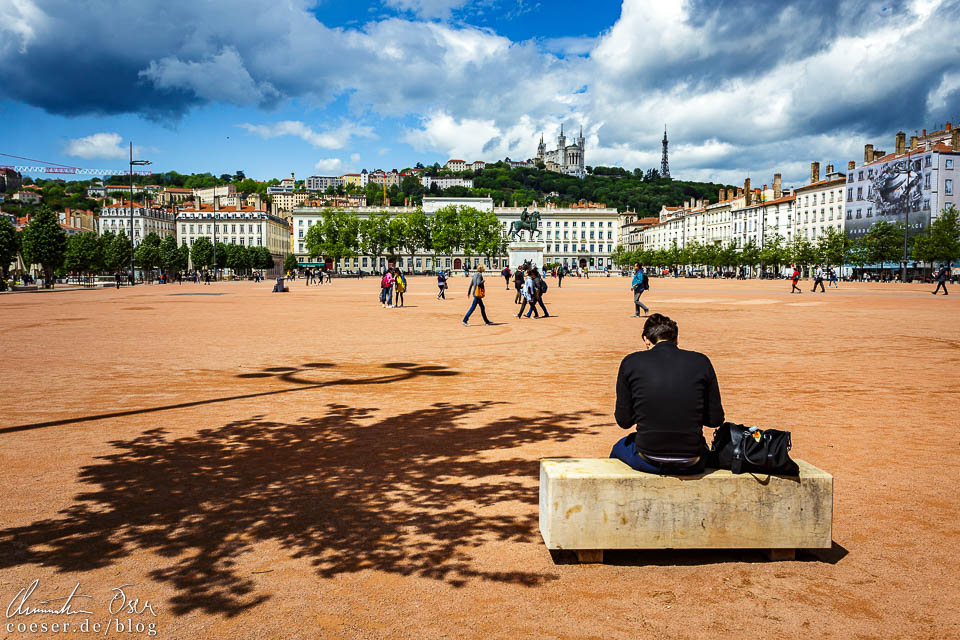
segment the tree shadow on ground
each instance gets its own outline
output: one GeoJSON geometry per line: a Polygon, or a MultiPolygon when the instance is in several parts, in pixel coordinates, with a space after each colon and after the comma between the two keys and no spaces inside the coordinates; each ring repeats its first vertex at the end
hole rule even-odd
{"type": "Polygon", "coordinates": [[[480,415],[495,402],[440,404],[394,416],[378,416],[377,410],[330,404],[322,416],[304,418],[293,424],[268,421],[258,416],[172,439],[163,428],[150,430],[133,439],[111,442],[117,451],[80,470],[80,479],[92,488],[55,517],[0,531],[0,568],[40,562],[63,571],[85,571],[107,566],[137,550],[149,550],[157,557],[150,578],[170,584],[177,592],[170,602],[178,616],[195,610],[232,615],[269,600],[270,594],[258,592],[247,571],[238,569],[236,560],[262,542],[275,541],[293,557],[308,559],[321,578],[370,569],[408,576],[427,577],[460,586],[477,579],[535,586],[556,576],[526,571],[487,572],[474,566],[470,550],[492,541],[529,542],[537,537],[536,513],[514,516],[492,507],[509,502],[537,505],[537,461],[520,457],[492,461],[487,453],[544,441],[561,442],[591,430],[592,410],[569,413],[542,412],[530,417],[513,416],[480,424],[480,415]]]}

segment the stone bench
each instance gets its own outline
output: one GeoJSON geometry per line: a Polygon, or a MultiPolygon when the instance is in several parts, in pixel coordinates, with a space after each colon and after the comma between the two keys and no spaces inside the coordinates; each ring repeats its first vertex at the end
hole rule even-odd
{"type": "Polygon", "coordinates": [[[576,551],[579,562],[602,562],[604,549],[765,549],[772,559],[793,559],[796,549],[831,548],[832,542],[833,476],[803,461],[796,461],[800,468],[799,478],[743,473],[736,476],[727,470],[711,470],[695,476],[662,476],[637,472],[618,459],[554,459],[540,460],[539,525],[547,549],[576,551]]]}

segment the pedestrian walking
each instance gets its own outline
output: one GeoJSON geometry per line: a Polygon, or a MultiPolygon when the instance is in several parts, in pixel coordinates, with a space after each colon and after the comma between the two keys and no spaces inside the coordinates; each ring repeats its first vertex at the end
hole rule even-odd
{"type": "Polygon", "coordinates": [[[523,297],[522,292],[525,276],[525,272],[522,266],[518,266],[515,271],[513,276],[514,278],[514,284],[516,292],[515,300],[515,304],[521,304],[523,297]]]}
{"type": "Polygon", "coordinates": [[[509,266],[505,266],[501,273],[505,280],[506,290],[509,290],[510,280],[511,275],[510,271],[509,266]]]}
{"type": "Polygon", "coordinates": [[[447,277],[442,270],[438,271],[437,278],[437,284],[439,291],[436,299],[445,299],[445,291],[447,287],[447,277]]]}
{"type": "Polygon", "coordinates": [[[564,276],[564,266],[560,265],[559,264],[557,270],[558,288],[562,288],[562,280],[564,276]]]}
{"type": "Polygon", "coordinates": [[[794,269],[791,277],[792,279],[792,285],[791,294],[795,292],[799,294],[803,291],[798,287],[798,283],[800,276],[800,274],[795,264],[792,269],[794,269]]]}
{"type": "Polygon", "coordinates": [[[539,305],[540,309],[543,311],[544,317],[551,317],[543,302],[543,296],[546,292],[548,288],[547,283],[538,270],[539,269],[533,268],[533,278],[534,300],[535,304],[539,305]]]}
{"type": "Polygon", "coordinates": [[[838,280],[836,272],[831,265],[828,269],[828,287],[832,286],[838,288],[838,280]]]}
{"type": "Polygon", "coordinates": [[[525,317],[529,318],[532,311],[536,319],[540,317],[535,307],[535,292],[533,278],[534,269],[527,270],[522,291],[523,295],[523,300],[521,304],[521,308],[517,316],[519,320],[522,316],[525,309],[529,304],[529,309],[525,317]]]}
{"type": "Polygon", "coordinates": [[[648,279],[640,264],[636,263],[631,285],[632,290],[634,295],[635,313],[632,317],[641,317],[640,310],[643,309],[644,315],[649,315],[649,309],[641,300],[642,293],[649,288],[648,279]]]}
{"type": "Polygon", "coordinates": [[[814,283],[813,287],[812,292],[816,292],[817,287],[819,286],[821,292],[825,292],[823,281],[824,281],[824,274],[823,269],[819,266],[817,266],[815,271],[814,278],[814,283]]]}
{"type": "Polygon", "coordinates": [[[944,295],[948,295],[947,287],[946,286],[947,282],[950,278],[951,274],[950,268],[944,263],[942,263],[936,277],[938,285],[932,295],[936,295],[942,287],[944,295]]]}
{"type": "Polygon", "coordinates": [[[119,271],[115,271],[115,279],[116,289],[119,290],[121,285],[121,276],[119,271]]]}
{"type": "Polygon", "coordinates": [[[478,305],[483,319],[486,325],[494,324],[487,317],[483,300],[485,296],[485,287],[483,274],[484,270],[483,265],[478,265],[475,273],[470,283],[467,293],[468,298],[473,297],[472,303],[462,322],[463,326],[468,326],[468,320],[478,305]]]}

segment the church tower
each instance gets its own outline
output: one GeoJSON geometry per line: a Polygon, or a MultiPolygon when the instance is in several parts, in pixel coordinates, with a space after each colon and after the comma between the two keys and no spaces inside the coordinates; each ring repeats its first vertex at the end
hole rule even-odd
{"type": "Polygon", "coordinates": [[[668,159],[668,141],[666,128],[665,124],[664,136],[662,140],[662,155],[660,175],[664,178],[670,178],[670,175],[668,159]]]}
{"type": "Polygon", "coordinates": [[[566,138],[563,132],[563,125],[561,122],[561,129],[558,137],[557,162],[562,168],[567,164],[566,143],[566,138]]]}
{"type": "Polygon", "coordinates": [[[546,148],[543,138],[543,134],[541,133],[540,141],[538,146],[537,155],[537,159],[542,162],[545,160],[546,148]]]}
{"type": "Polygon", "coordinates": [[[582,173],[585,169],[585,143],[582,130],[582,126],[581,124],[579,135],[577,139],[578,153],[578,167],[581,172],[581,176],[582,178],[582,173]]]}

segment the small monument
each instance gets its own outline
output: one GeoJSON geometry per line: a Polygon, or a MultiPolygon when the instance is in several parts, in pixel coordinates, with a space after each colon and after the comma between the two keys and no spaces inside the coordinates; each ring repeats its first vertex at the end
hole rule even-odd
{"type": "Polygon", "coordinates": [[[507,245],[509,265],[512,269],[527,263],[542,269],[544,263],[543,256],[545,249],[544,243],[533,239],[541,234],[538,224],[541,218],[540,211],[528,212],[526,206],[520,215],[520,220],[512,222],[510,228],[510,234],[512,241],[507,245]],[[529,232],[529,241],[523,241],[523,231],[529,232]]]}

